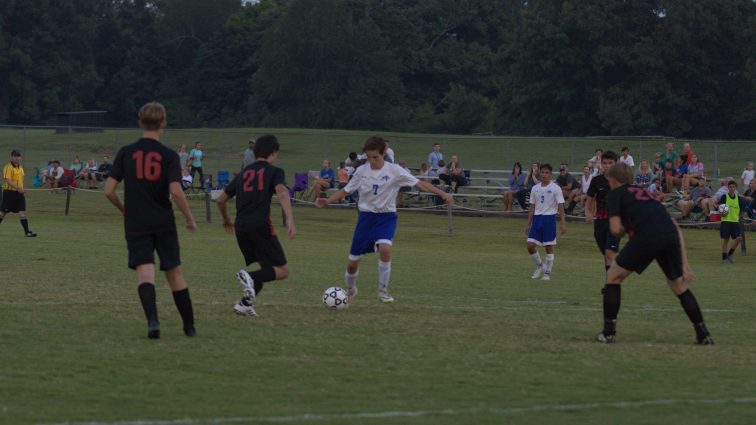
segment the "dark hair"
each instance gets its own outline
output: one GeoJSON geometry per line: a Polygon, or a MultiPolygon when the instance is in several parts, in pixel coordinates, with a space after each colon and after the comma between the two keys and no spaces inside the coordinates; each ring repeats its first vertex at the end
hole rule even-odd
{"type": "Polygon", "coordinates": [[[548,163],[545,163],[540,166],[541,171],[543,169],[547,169],[551,172],[553,172],[552,166],[548,163]]]}
{"type": "Polygon", "coordinates": [[[14,150],[16,149],[12,150],[11,155],[13,157],[18,157],[22,156],[21,152],[18,150],[14,150]]]}
{"type": "Polygon", "coordinates": [[[195,147],[202,142],[199,141],[196,141],[195,143],[195,147]]]}
{"type": "Polygon", "coordinates": [[[386,141],[383,137],[375,135],[368,138],[365,142],[363,148],[363,152],[372,151],[376,151],[382,155],[385,153],[386,147],[386,141]]]}
{"type": "Polygon", "coordinates": [[[54,160],[53,159],[52,164],[56,164],[60,165],[61,164],[59,160],[54,160]]]}
{"type": "Polygon", "coordinates": [[[688,158],[688,155],[687,154],[684,154],[680,155],[680,158],[682,162],[687,162],[688,158]]]}
{"type": "Polygon", "coordinates": [[[601,157],[602,160],[607,159],[615,161],[615,162],[618,161],[618,156],[615,152],[611,151],[606,151],[605,153],[604,151],[601,157]]]}
{"type": "Polygon", "coordinates": [[[621,150],[623,152],[625,151],[629,151],[629,149],[626,145],[625,147],[622,147],[621,150]]]}
{"type": "Polygon", "coordinates": [[[665,166],[666,164],[667,163],[673,164],[672,163],[674,162],[670,159],[666,159],[665,162],[665,166]]]}
{"type": "Polygon", "coordinates": [[[521,174],[522,172],[522,166],[520,162],[518,161],[513,164],[512,173],[513,175],[515,171],[516,170],[514,169],[519,167],[521,174]]]}
{"type": "Polygon", "coordinates": [[[255,143],[253,150],[255,157],[260,158],[268,158],[270,155],[279,151],[280,147],[279,143],[277,139],[274,135],[263,135],[258,138],[255,143]]]}
{"type": "Polygon", "coordinates": [[[734,180],[729,180],[727,184],[728,188],[731,185],[735,185],[737,189],[737,182],[734,180]]]}
{"type": "Polygon", "coordinates": [[[355,161],[357,158],[357,153],[355,152],[350,152],[348,156],[349,159],[353,161],[355,161]]]}

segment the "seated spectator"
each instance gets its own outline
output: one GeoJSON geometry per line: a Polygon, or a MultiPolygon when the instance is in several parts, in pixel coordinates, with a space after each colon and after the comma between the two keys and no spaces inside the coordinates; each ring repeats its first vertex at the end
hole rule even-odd
{"type": "Polygon", "coordinates": [[[56,160],[52,160],[51,166],[48,170],[46,175],[43,176],[43,186],[46,184],[48,188],[53,189],[59,187],[64,174],[64,169],[60,165],[60,161],[56,160]]]}
{"type": "Polygon", "coordinates": [[[654,195],[655,199],[660,202],[664,201],[665,194],[662,190],[659,177],[654,177],[651,183],[648,187],[647,190],[654,195]]]}
{"type": "Polygon", "coordinates": [[[658,177],[664,168],[664,163],[662,160],[662,156],[661,152],[657,152],[654,154],[654,158],[653,171],[658,177]]]}
{"type": "MultiPolygon", "coordinates": [[[[513,166],[512,171],[508,178],[509,187],[504,194],[504,211],[512,211],[514,200],[518,192],[524,188],[525,184],[525,175],[522,171],[522,167],[520,162],[515,162],[513,166]]],[[[521,209],[525,209],[525,206],[521,205],[521,209]]]]}
{"type": "Polygon", "coordinates": [[[598,148],[597,148],[594,153],[594,156],[591,158],[589,160],[590,163],[596,163],[600,164],[601,162],[601,158],[603,154],[603,153],[602,149],[598,148]]]}
{"type": "Polygon", "coordinates": [[[429,164],[425,162],[423,162],[420,167],[420,170],[418,175],[421,177],[428,177],[429,175],[429,171],[431,170],[429,164]]]}
{"type": "Polygon", "coordinates": [[[348,182],[350,174],[349,173],[346,166],[345,161],[342,161],[340,164],[339,169],[337,173],[338,179],[338,186],[336,186],[340,189],[344,187],[345,187],[348,182]]]}
{"type": "Polygon", "coordinates": [[[690,186],[698,186],[700,181],[704,178],[704,168],[703,164],[698,161],[697,155],[693,154],[690,159],[687,165],[687,172],[684,176],[682,183],[682,191],[686,192],[690,186]]]}
{"type": "Polygon", "coordinates": [[[74,171],[74,176],[75,178],[79,178],[83,168],[83,164],[80,160],[80,158],[77,154],[70,165],[69,170],[70,170],[74,171]]]}
{"type": "Polygon", "coordinates": [[[744,187],[750,184],[751,180],[753,180],[756,176],[756,171],[754,171],[754,164],[752,161],[748,161],[741,176],[741,178],[743,182],[744,187]]]}
{"type": "Polygon", "coordinates": [[[662,185],[661,189],[667,194],[670,190],[666,187],[667,177],[673,176],[674,178],[675,172],[674,166],[672,160],[667,159],[664,163],[664,168],[661,172],[659,176],[662,185]]]}
{"type": "MultiPolygon", "coordinates": [[[[524,187],[517,193],[517,197],[518,203],[522,206],[527,206],[531,189],[536,185],[540,183],[540,165],[537,163],[533,163],[530,168],[526,173],[525,182],[524,187]]],[[[528,207],[522,207],[525,209],[528,207]]]]}
{"type": "Polygon", "coordinates": [[[756,218],[756,179],[751,179],[748,186],[748,189],[745,190],[743,198],[748,202],[747,211],[748,217],[752,219],[756,218]]]}
{"type": "Polygon", "coordinates": [[[666,175],[666,188],[668,193],[670,193],[677,187],[681,187],[684,178],[687,173],[688,168],[687,163],[687,157],[680,157],[680,163],[676,169],[673,175],[666,175]]]}
{"type": "Polygon", "coordinates": [[[629,148],[627,147],[622,147],[621,152],[621,154],[618,160],[621,163],[623,163],[633,168],[635,167],[634,159],[633,158],[629,153],[629,148]]]}
{"type": "Polygon", "coordinates": [[[109,176],[112,166],[109,160],[108,156],[103,156],[103,162],[98,166],[97,171],[97,181],[100,182],[105,180],[109,176]]]}
{"type": "Polygon", "coordinates": [[[315,179],[315,182],[308,197],[309,198],[313,196],[319,196],[322,192],[335,186],[335,174],[333,170],[330,165],[330,161],[326,159],[323,161],[321,170],[320,171],[319,178],[315,179]]]}
{"type": "MultiPolygon", "coordinates": [[[[582,174],[580,180],[580,193],[577,198],[577,202],[581,210],[585,210],[585,203],[587,199],[587,195],[590,184],[593,178],[592,169],[588,166],[584,166],[582,174]]],[[[570,210],[573,211],[574,207],[570,210]]]]}
{"type": "MultiPolygon", "coordinates": [[[[728,182],[734,180],[732,177],[726,177],[725,179],[720,182],[720,188],[716,191],[714,196],[717,200],[721,198],[725,193],[728,193],[728,182]]],[[[736,192],[737,194],[737,189],[736,192]]]]}
{"type": "Polygon", "coordinates": [[[576,204],[575,198],[578,196],[580,190],[580,186],[573,176],[568,171],[568,164],[562,163],[559,170],[559,174],[556,179],[556,183],[562,190],[563,196],[565,200],[565,205],[567,205],[564,211],[570,215],[576,204]]]}
{"type": "Polygon", "coordinates": [[[82,171],[80,175],[80,179],[86,184],[89,189],[98,189],[97,172],[98,167],[94,160],[90,159],[84,167],[83,165],[82,171]]]}
{"type": "Polygon", "coordinates": [[[190,174],[189,169],[190,168],[186,167],[182,169],[182,182],[181,180],[183,190],[185,191],[191,188],[193,182],[193,178],[190,174]]]}
{"type": "Polygon", "coordinates": [[[646,160],[642,160],[639,169],[636,173],[634,183],[636,185],[643,188],[647,188],[649,187],[654,178],[654,174],[650,168],[649,162],[646,160]]]}
{"type": "Polygon", "coordinates": [[[682,214],[682,219],[688,218],[691,211],[699,207],[704,213],[704,217],[708,217],[710,211],[715,207],[716,203],[711,191],[705,183],[705,179],[704,177],[700,178],[702,183],[696,187],[687,195],[676,203],[682,214]]]}
{"type": "Polygon", "coordinates": [[[357,159],[358,156],[356,152],[350,152],[344,162],[346,166],[350,166],[354,167],[356,165],[357,159]]]}
{"type": "Polygon", "coordinates": [[[447,173],[443,174],[439,174],[439,177],[445,184],[449,186],[451,190],[457,193],[459,187],[464,186],[466,182],[464,173],[464,169],[457,156],[453,155],[450,162],[447,167],[447,173]]]}

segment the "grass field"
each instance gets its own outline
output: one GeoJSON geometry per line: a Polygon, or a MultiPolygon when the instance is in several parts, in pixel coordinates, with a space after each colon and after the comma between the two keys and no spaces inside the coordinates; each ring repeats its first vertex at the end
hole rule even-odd
{"type": "MultiPolygon", "coordinates": [[[[607,346],[591,342],[602,321],[600,289],[603,284],[603,268],[588,225],[568,222],[568,233],[560,239],[552,282],[531,281],[532,264],[524,248],[523,219],[455,217],[453,236],[447,233],[446,216],[401,212],[393,259],[392,292],[398,302],[382,306],[374,296],[377,276],[375,255],[364,260],[359,282],[361,294],[347,311],[327,311],[319,305],[322,289],[341,282],[356,213],[352,210],[295,208],[298,238],[282,241],[290,263],[290,280],[268,284],[259,297],[258,318],[238,318],[230,309],[241,293],[233,274],[243,265],[233,237],[223,233],[219,224],[202,224],[194,235],[180,229],[184,268],[194,301],[199,336],[186,339],[164,278],[157,285],[163,336],[159,341],[148,340],[132,271],[127,269],[121,218],[100,193],[74,193],[70,216],[63,217],[64,196],[32,192],[28,197],[32,228],[40,234],[36,239],[23,238],[17,216],[9,216],[0,226],[3,251],[0,269],[0,424],[84,423],[145,425],[257,423],[400,424],[670,424],[752,424],[756,415],[756,290],[753,284],[754,257],[737,255],[735,266],[720,266],[718,233],[705,230],[685,230],[689,255],[698,278],[693,287],[717,344],[710,347],[693,346],[693,330],[674,296],[665,288],[658,266],[630,279],[624,288],[617,345],[607,346]]],[[[191,201],[196,216],[203,217],[203,202],[191,201]]],[[[274,206],[274,222],[280,226],[280,210],[274,206]]]]}

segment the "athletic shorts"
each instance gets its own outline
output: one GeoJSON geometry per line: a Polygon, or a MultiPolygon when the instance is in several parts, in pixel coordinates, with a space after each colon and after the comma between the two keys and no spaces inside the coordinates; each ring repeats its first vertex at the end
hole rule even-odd
{"type": "Polygon", "coordinates": [[[11,212],[13,213],[17,213],[21,211],[26,211],[25,195],[13,190],[3,190],[2,203],[0,206],[0,211],[7,213],[11,212]]]}
{"type": "Polygon", "coordinates": [[[556,215],[534,215],[527,241],[540,246],[555,245],[557,244],[556,227],[556,215]]]}
{"type": "Polygon", "coordinates": [[[729,238],[735,239],[741,236],[740,223],[736,222],[732,222],[722,221],[720,224],[720,235],[722,239],[731,239],[729,238]]]}
{"type": "Polygon", "coordinates": [[[272,226],[268,225],[252,229],[242,230],[236,229],[236,239],[247,266],[253,263],[257,262],[262,266],[283,266],[287,264],[287,260],[285,254],[272,226]]]}
{"type": "Polygon", "coordinates": [[[365,212],[359,211],[358,220],[353,236],[352,243],[349,254],[349,260],[358,260],[362,255],[378,251],[378,244],[387,244],[391,246],[395,232],[397,221],[397,214],[393,212],[387,213],[377,213],[365,212]]]}
{"type": "Polygon", "coordinates": [[[678,231],[657,235],[653,235],[637,236],[630,238],[616,258],[617,264],[623,268],[641,274],[655,259],[668,280],[672,281],[677,279],[683,275],[683,259],[680,241],[678,231]]]}
{"type": "Polygon", "coordinates": [[[609,220],[605,219],[599,219],[594,221],[594,237],[600,252],[604,256],[606,249],[615,252],[615,253],[619,251],[619,245],[620,239],[613,235],[610,230],[609,220]]]}
{"type": "Polygon", "coordinates": [[[136,235],[127,233],[126,237],[128,252],[128,267],[134,269],[140,265],[155,263],[154,252],[157,251],[160,261],[160,271],[166,271],[181,265],[180,256],[180,251],[177,233],[174,227],[174,230],[136,235]]]}

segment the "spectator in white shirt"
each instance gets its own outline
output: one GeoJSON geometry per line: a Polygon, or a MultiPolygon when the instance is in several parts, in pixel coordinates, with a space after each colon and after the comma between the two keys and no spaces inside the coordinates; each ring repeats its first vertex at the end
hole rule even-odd
{"type": "Polygon", "coordinates": [[[629,148],[627,147],[623,147],[621,151],[621,155],[619,158],[619,162],[623,163],[631,167],[632,169],[635,166],[633,158],[629,153],[629,148]]]}
{"type": "Polygon", "coordinates": [[[752,161],[748,161],[741,176],[742,182],[743,180],[744,187],[749,185],[751,180],[755,178],[754,164],[752,161]]]}
{"type": "Polygon", "coordinates": [[[47,175],[43,178],[43,184],[47,184],[50,189],[59,187],[60,181],[64,174],[64,169],[60,166],[60,162],[57,160],[53,160],[52,165],[48,171],[47,175]]]}

